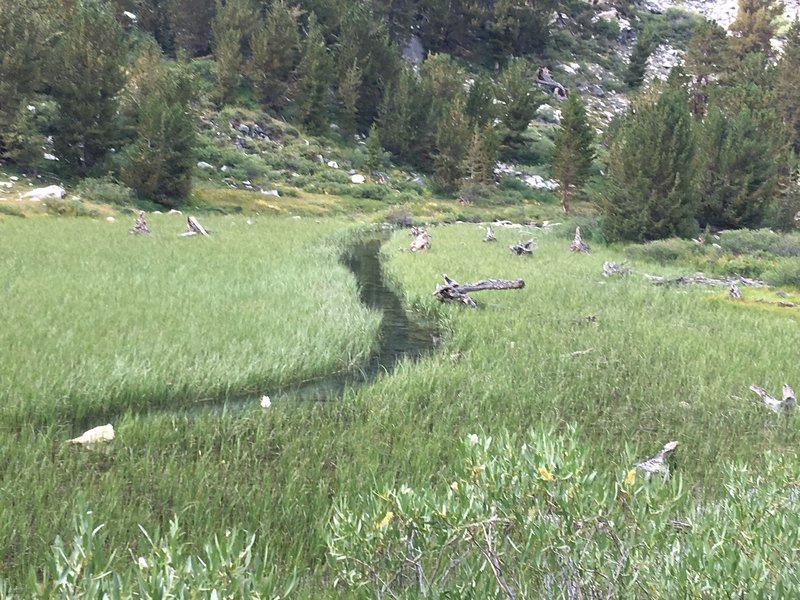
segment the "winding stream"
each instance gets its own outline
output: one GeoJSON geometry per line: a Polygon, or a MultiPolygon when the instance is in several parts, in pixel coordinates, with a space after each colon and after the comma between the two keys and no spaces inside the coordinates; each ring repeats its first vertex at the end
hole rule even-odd
{"type": "Polygon", "coordinates": [[[401,359],[415,360],[435,350],[438,332],[434,324],[411,320],[406,312],[398,295],[386,284],[380,261],[380,249],[386,238],[372,237],[355,243],[348,247],[341,259],[342,263],[354,274],[358,285],[360,301],[369,309],[383,312],[378,335],[378,344],[366,363],[352,370],[335,373],[306,382],[277,389],[270,394],[276,397],[289,397],[302,400],[321,401],[337,399],[343,395],[346,389],[366,384],[375,379],[380,373],[390,373],[401,359]]]}

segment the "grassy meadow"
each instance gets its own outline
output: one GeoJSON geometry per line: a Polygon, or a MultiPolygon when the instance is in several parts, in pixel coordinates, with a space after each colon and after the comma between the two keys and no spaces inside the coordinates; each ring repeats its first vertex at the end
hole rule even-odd
{"type": "Polygon", "coordinates": [[[128,236],[129,223],[71,219],[31,219],[0,222],[0,270],[4,323],[0,336],[0,483],[1,595],[79,597],[88,584],[117,577],[118,590],[138,590],[138,598],[171,585],[176,597],[210,597],[211,589],[228,590],[229,597],[276,597],[295,582],[295,597],[376,597],[364,589],[331,588],[337,575],[328,548],[333,508],[394,486],[445,487],[463,460],[462,441],[472,433],[499,438],[543,427],[579,439],[589,468],[623,475],[635,460],[652,456],[667,440],[679,440],[675,470],[689,498],[706,505],[724,496],[728,464],[746,462],[758,473],[767,450],[790,457],[800,438],[797,416],[774,415],[756,403],[748,387],[756,383],[777,394],[785,381],[800,389],[800,369],[795,351],[799,309],[731,302],[725,290],[652,286],[640,273],[681,274],[686,268],[637,263],[629,277],[603,278],[603,261],[623,259],[622,248],[595,246],[587,256],[568,252],[572,232],[566,226],[547,232],[495,227],[499,244],[482,243],[485,229],[472,223],[432,227],[433,245],[427,253],[408,253],[408,232],[399,229],[382,249],[388,275],[412,311],[439,319],[444,337],[440,350],[328,403],[302,403],[274,397],[272,408],[215,412],[187,410],[359,364],[373,346],[379,317],[358,305],[355,283],[336,257],[354,227],[344,221],[256,217],[250,226],[243,216],[201,218],[214,233],[210,239],[180,238],[181,217],[152,216],[153,237],[128,236]],[[463,283],[484,278],[524,278],[525,290],[474,293],[479,309],[439,304],[431,295],[443,272],[463,283]],[[83,450],[63,443],[83,428],[110,422],[115,425],[117,439],[104,446],[83,450]],[[169,562],[188,582],[189,592],[143,568],[140,560],[169,562]],[[506,246],[533,236],[539,246],[531,257],[515,257],[506,246]],[[72,540],[95,538],[97,546],[90,554],[72,540]],[[192,579],[189,574],[205,570],[217,579],[192,579]],[[250,552],[241,544],[250,533],[256,537],[250,552]],[[230,561],[215,562],[227,547],[230,561]]]}

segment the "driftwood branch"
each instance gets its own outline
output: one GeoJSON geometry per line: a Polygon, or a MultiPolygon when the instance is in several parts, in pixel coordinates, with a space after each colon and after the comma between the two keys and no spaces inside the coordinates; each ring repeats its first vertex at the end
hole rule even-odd
{"type": "Polygon", "coordinates": [[[448,301],[458,301],[472,307],[477,307],[476,303],[468,294],[478,291],[489,290],[523,289],[525,285],[524,280],[504,280],[490,279],[480,280],[473,283],[461,284],[444,274],[445,285],[441,285],[437,284],[436,290],[433,295],[443,302],[448,301]]]}
{"type": "Polygon", "coordinates": [[[208,236],[210,235],[209,231],[204,228],[195,217],[189,216],[187,220],[187,230],[183,233],[179,235],[184,236],[190,236],[197,235],[208,236]]]}
{"type": "Polygon", "coordinates": [[[672,285],[695,284],[730,288],[731,286],[748,287],[758,288],[769,287],[765,282],[759,280],[742,277],[707,277],[702,271],[694,274],[681,276],[676,278],[668,278],[651,275],[644,275],[648,280],[656,285],[672,285]]]}
{"type": "Polygon", "coordinates": [[[510,250],[519,256],[531,254],[535,248],[535,243],[533,239],[523,242],[521,241],[517,243],[510,246],[509,247],[510,250]]]}
{"type": "Polygon", "coordinates": [[[549,70],[546,66],[540,66],[537,72],[536,83],[541,86],[549,89],[557,99],[562,100],[566,98],[567,94],[566,87],[553,79],[549,70]]]}

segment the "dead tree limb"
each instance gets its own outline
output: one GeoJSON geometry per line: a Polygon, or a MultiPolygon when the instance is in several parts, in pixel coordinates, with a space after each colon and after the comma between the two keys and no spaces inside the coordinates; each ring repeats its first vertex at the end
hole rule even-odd
{"type": "Polygon", "coordinates": [[[729,287],[733,285],[744,287],[749,287],[758,288],[769,287],[767,283],[759,280],[742,277],[707,277],[702,271],[694,274],[681,276],[676,278],[666,278],[658,276],[648,275],[644,275],[648,280],[656,285],[673,285],[694,284],[723,287],[729,287]]]}
{"type": "Polygon", "coordinates": [[[517,243],[510,246],[509,247],[510,250],[519,256],[532,254],[532,253],[535,248],[535,243],[533,239],[531,239],[526,242],[521,241],[517,243]]]}
{"type": "Polygon", "coordinates": [[[195,217],[189,216],[187,220],[187,231],[179,235],[184,236],[188,236],[199,235],[208,236],[210,235],[209,231],[204,228],[195,217]]]}
{"type": "Polygon", "coordinates": [[[558,100],[562,100],[566,98],[567,94],[566,88],[560,83],[554,80],[551,75],[549,69],[545,66],[540,66],[537,71],[536,82],[537,84],[549,89],[558,100]]]}
{"type": "Polygon", "coordinates": [[[441,285],[437,284],[436,290],[433,295],[443,302],[448,301],[458,301],[474,308],[478,305],[468,294],[478,291],[489,290],[523,289],[525,285],[524,280],[504,280],[488,279],[466,284],[461,284],[444,274],[445,285],[441,285]]]}

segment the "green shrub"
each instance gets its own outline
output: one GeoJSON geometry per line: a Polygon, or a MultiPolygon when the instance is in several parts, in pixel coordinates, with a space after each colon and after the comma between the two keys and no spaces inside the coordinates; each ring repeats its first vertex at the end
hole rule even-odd
{"type": "Polygon", "coordinates": [[[14,205],[9,204],[5,203],[0,203],[0,215],[4,215],[20,217],[25,217],[25,215],[20,208],[14,205]]]}
{"type": "Polygon", "coordinates": [[[800,497],[796,492],[796,460],[768,453],[756,469],[733,466],[725,467],[725,498],[696,507],[678,475],[665,482],[660,474],[647,481],[629,457],[623,457],[621,469],[603,474],[592,469],[592,453],[570,429],[559,435],[549,431],[532,431],[521,441],[504,434],[498,440],[471,434],[460,450],[461,468],[437,487],[413,489],[404,485],[336,502],[328,539],[331,566],[337,574],[333,584],[396,597],[422,596],[500,598],[642,597],[642,593],[662,598],[745,597],[755,583],[766,597],[783,597],[798,585],[795,561],[789,559],[800,540],[800,497]]]}
{"type": "Polygon", "coordinates": [[[80,182],[76,188],[76,192],[79,196],[87,198],[95,202],[123,206],[131,204],[134,200],[135,196],[132,189],[124,185],[105,178],[87,178],[80,182]]]}
{"type": "Polygon", "coordinates": [[[736,254],[745,254],[757,252],[768,252],[772,246],[776,245],[780,239],[780,235],[768,229],[760,229],[756,230],[744,229],[724,231],[720,233],[719,245],[726,251],[736,254]]]}
{"type": "Polygon", "coordinates": [[[792,258],[781,262],[772,269],[764,273],[763,277],[769,284],[777,286],[792,286],[800,288],[800,259],[796,258],[792,258]]]}
{"type": "Polygon", "coordinates": [[[704,251],[703,247],[693,241],[674,238],[653,241],[648,243],[640,245],[628,246],[625,250],[625,254],[629,259],[655,262],[661,264],[665,264],[676,261],[688,261],[700,254],[704,251]]]}
{"type": "Polygon", "coordinates": [[[73,196],[69,198],[55,199],[48,200],[47,205],[47,212],[50,214],[60,216],[85,217],[96,217],[100,215],[96,208],[87,206],[78,198],[73,196]]]}

